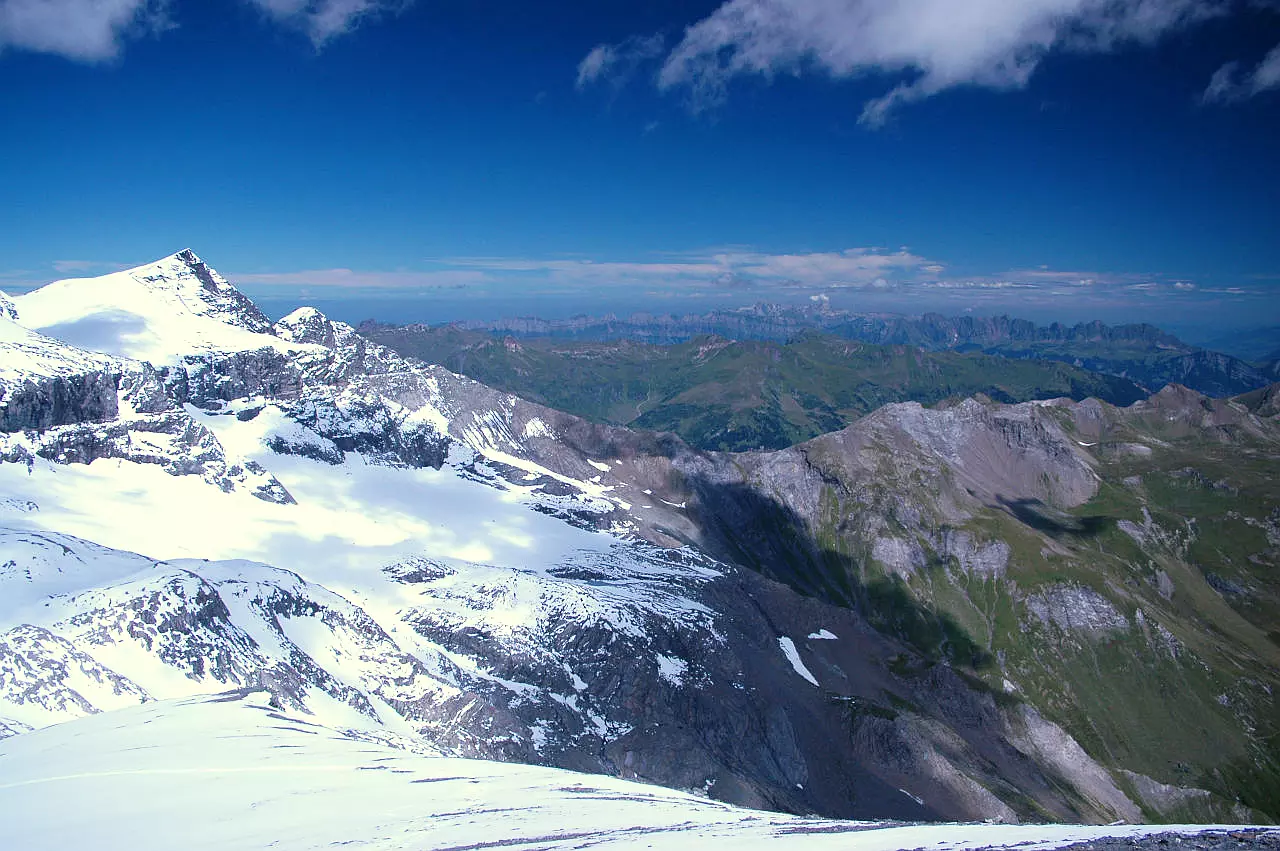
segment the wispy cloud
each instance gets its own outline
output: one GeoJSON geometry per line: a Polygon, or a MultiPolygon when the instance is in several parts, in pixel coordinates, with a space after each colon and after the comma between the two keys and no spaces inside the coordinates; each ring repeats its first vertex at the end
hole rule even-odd
{"type": "Polygon", "coordinates": [[[118,56],[126,39],[165,30],[169,25],[167,15],[167,0],[0,0],[0,52],[7,48],[55,54],[77,61],[94,62],[109,60],[118,56]]]}
{"type": "MultiPolygon", "coordinates": [[[[80,62],[99,62],[118,58],[128,40],[168,30],[177,24],[171,14],[171,0],[0,0],[0,51],[14,49],[53,54],[80,62]]],[[[363,21],[383,13],[397,12],[411,4],[414,0],[223,0],[227,2],[248,2],[262,10],[269,20],[301,31],[318,47],[350,31],[363,21]]]]}
{"type": "Polygon", "coordinates": [[[1189,298],[1214,291],[1187,279],[1148,272],[1123,272],[1039,267],[1009,270],[991,275],[952,274],[947,265],[903,247],[894,250],[864,247],[825,252],[769,253],[740,246],[674,254],[659,260],[624,260],[459,257],[436,261],[443,268],[477,273],[493,288],[511,288],[527,294],[558,293],[660,292],[668,296],[707,295],[728,290],[751,291],[755,297],[787,299],[821,293],[850,295],[888,293],[908,298],[913,294],[973,298],[1049,298],[1099,303],[1158,295],[1174,298],[1189,298]]]}
{"type": "Polygon", "coordinates": [[[1174,279],[1146,272],[1116,272],[1069,270],[1059,270],[1046,267],[1037,267],[1030,269],[1015,269],[993,276],[945,277],[915,283],[922,289],[981,293],[987,291],[1016,290],[1028,295],[1051,295],[1055,297],[1098,302],[1113,301],[1135,295],[1189,296],[1199,291],[1198,285],[1185,279],[1174,279]]]}
{"type": "Polygon", "coordinates": [[[364,20],[380,14],[399,11],[411,4],[413,0],[249,0],[259,7],[273,20],[303,31],[317,47],[352,30],[364,20]]]}
{"type": "Polygon", "coordinates": [[[949,265],[905,247],[894,249],[861,247],[835,251],[770,253],[736,245],[636,259],[454,257],[435,261],[441,267],[482,273],[486,283],[468,292],[477,297],[571,298],[585,309],[611,310],[625,304],[673,305],[678,303],[731,305],[735,302],[824,303],[858,310],[983,312],[1061,318],[1064,311],[1076,316],[1107,316],[1126,311],[1130,317],[1154,316],[1161,311],[1186,311],[1196,304],[1242,303],[1249,298],[1274,299],[1266,286],[1232,286],[1236,281],[1193,281],[1182,275],[1035,266],[988,274],[954,273],[949,265]]]}
{"type": "Polygon", "coordinates": [[[1202,97],[1203,103],[1226,103],[1246,99],[1268,90],[1280,88],[1280,45],[1276,45],[1252,70],[1241,73],[1240,62],[1230,62],[1225,64],[1214,73],[1202,97]]]}
{"type": "Polygon", "coordinates": [[[718,255],[718,259],[748,276],[782,281],[808,287],[819,286],[829,288],[878,286],[877,282],[904,273],[915,275],[925,266],[940,266],[905,249],[889,252],[866,248],[855,248],[836,252],[793,254],[757,254],[747,253],[718,255]]]}
{"type": "Polygon", "coordinates": [[[625,86],[643,64],[660,56],[664,49],[664,39],[660,34],[644,37],[632,37],[618,44],[601,44],[594,47],[578,65],[576,85],[581,90],[596,82],[607,82],[616,87],[625,86]]]}
{"type": "MultiPolygon", "coordinates": [[[[1131,42],[1151,43],[1171,32],[1229,10],[1232,0],[987,0],[959,5],[953,0],[727,0],[708,16],[686,29],[680,42],[664,57],[656,80],[662,90],[687,90],[695,112],[725,100],[729,81],[738,76],[821,73],[840,79],[876,73],[898,78],[888,91],[864,104],[860,120],[871,127],[883,124],[898,107],[962,85],[1010,90],[1025,87],[1042,59],[1052,51],[1103,52],[1131,42]]],[[[592,79],[607,73],[610,64],[601,60],[624,46],[599,45],[582,63],[578,79],[588,67],[592,79]]]]}
{"type": "Polygon", "coordinates": [[[658,282],[699,286],[744,288],[754,286],[794,289],[827,289],[881,287],[889,280],[916,276],[919,269],[925,265],[941,267],[904,249],[890,251],[868,248],[850,248],[842,251],[788,254],[774,254],[743,250],[715,250],[668,261],[603,261],[579,259],[454,258],[446,262],[456,266],[494,273],[520,273],[560,284],[607,286],[651,285],[658,282]]]}
{"type": "MultiPolygon", "coordinates": [[[[1026,303],[1047,299],[1101,305],[1155,297],[1181,300],[1220,295],[1240,296],[1266,293],[1266,285],[1238,287],[1222,282],[1202,282],[1149,272],[1116,272],[1046,267],[1012,269],[994,274],[955,274],[946,263],[906,248],[859,247],[817,252],[766,252],[740,245],[658,255],[642,259],[603,259],[579,257],[454,257],[425,260],[423,268],[390,270],[335,268],[250,272],[222,269],[233,283],[264,295],[304,292],[327,297],[466,293],[467,298],[558,295],[606,299],[654,294],[669,298],[713,298],[741,291],[754,300],[792,301],[816,296],[849,299],[887,295],[906,300],[938,298],[1003,304],[1026,303]]],[[[58,260],[51,263],[58,276],[100,275],[132,265],[91,260],[58,260]]],[[[16,270],[0,274],[0,288],[21,292],[46,283],[55,276],[16,270]]]]}

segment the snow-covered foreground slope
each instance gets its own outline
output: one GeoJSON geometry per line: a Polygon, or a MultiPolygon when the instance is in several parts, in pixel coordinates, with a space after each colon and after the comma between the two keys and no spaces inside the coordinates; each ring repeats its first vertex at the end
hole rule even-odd
{"type": "Polygon", "coordinates": [[[1157,829],[1127,826],[916,825],[810,820],[740,809],[695,796],[614,779],[545,768],[410,754],[315,724],[312,718],[272,708],[265,693],[241,693],[148,704],[63,724],[0,742],[0,817],[6,845],[30,850],[71,848],[123,849],[312,849],[350,846],[364,849],[595,848],[695,848],[718,842],[737,848],[873,851],[924,847],[941,851],[985,847],[1049,848],[1105,836],[1137,836],[1157,829]]]}

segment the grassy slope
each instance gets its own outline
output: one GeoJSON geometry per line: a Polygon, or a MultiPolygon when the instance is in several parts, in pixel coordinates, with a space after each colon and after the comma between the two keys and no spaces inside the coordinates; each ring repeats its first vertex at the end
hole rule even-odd
{"type": "MultiPolygon", "coordinates": [[[[809,443],[810,460],[847,489],[825,486],[814,540],[783,542],[774,549],[794,554],[776,563],[756,564],[750,547],[734,559],[814,595],[861,608],[878,627],[912,642],[931,658],[969,670],[1004,700],[1025,700],[1070,731],[1102,764],[1147,775],[1167,785],[1208,789],[1214,794],[1147,805],[1150,819],[1237,819],[1236,802],[1280,821],[1280,717],[1272,694],[1280,683],[1280,443],[1230,431],[1189,427],[1154,412],[1144,418],[1117,414],[1104,435],[1079,435],[1098,460],[1099,492],[1051,534],[992,506],[962,524],[977,540],[1003,539],[1012,553],[1006,574],[991,579],[968,575],[931,548],[947,522],[931,508],[937,495],[904,475],[891,450],[869,481],[848,482],[838,457],[821,458],[821,447],[809,443]],[[1133,627],[1106,635],[1072,634],[1040,623],[1028,612],[1027,597],[1062,584],[1088,587],[1106,597],[1133,627]],[[893,535],[911,537],[902,506],[924,516],[927,565],[904,581],[872,559],[863,520],[886,519],[893,535]],[[1121,521],[1150,531],[1141,541],[1124,531],[1121,521]],[[1135,442],[1154,448],[1150,456],[1124,451],[1135,442]]],[[[704,339],[676,346],[534,340],[510,346],[489,336],[445,330],[395,347],[551,405],[601,420],[674,430],[704,448],[780,446],[835,427],[890,400],[931,401],[981,391],[999,399],[1085,394],[1082,384],[1100,377],[1059,364],[871,345],[812,335],[788,345],[704,339]]],[[[752,522],[765,536],[791,541],[798,529],[784,517],[761,514],[752,522]]],[[[1241,401],[1265,416],[1274,394],[1260,392],[1241,401]]]]}
{"type": "MultiPolygon", "coordinates": [[[[867,556],[856,561],[861,586],[899,585],[917,607],[897,604],[887,595],[869,601],[874,619],[938,655],[971,668],[997,690],[1008,679],[1017,684],[1015,694],[1066,727],[1094,757],[1111,766],[1140,772],[1167,784],[1212,790],[1214,798],[1194,798],[1147,814],[1153,818],[1232,818],[1233,800],[1280,820],[1280,717],[1271,693],[1280,686],[1280,481],[1275,474],[1280,446],[1238,436],[1226,443],[1197,434],[1167,433],[1153,420],[1119,425],[1097,448],[1102,484],[1096,498],[1070,512],[1082,521],[1078,530],[1047,535],[994,508],[965,524],[979,539],[1003,539],[1013,550],[1007,574],[998,578],[976,578],[935,555],[927,568],[902,583],[867,556]],[[1106,636],[1067,635],[1040,624],[1026,610],[1026,598],[1042,589],[1066,583],[1096,589],[1134,624],[1139,609],[1146,625],[1106,636]],[[1147,458],[1106,450],[1132,440],[1159,447],[1147,458]],[[1141,543],[1121,528],[1121,520],[1151,530],[1141,543]],[[920,629],[921,611],[938,615],[933,629],[920,629]],[[1176,639],[1174,652],[1158,632],[1161,626],[1176,639]]],[[[896,499],[929,504],[929,494],[910,494],[910,485],[895,481],[896,499]]],[[[833,521],[853,528],[866,505],[851,506],[833,521]]]]}
{"type": "Polygon", "coordinates": [[[405,355],[440,364],[495,387],[592,420],[677,433],[696,448],[724,450],[777,449],[838,429],[887,402],[912,400],[927,404],[982,392],[1000,402],[1066,396],[1078,399],[1091,395],[1125,405],[1142,395],[1133,384],[1123,379],[1091,373],[1066,364],[950,352],[928,352],[906,346],[878,346],[810,333],[789,344],[704,338],[668,347],[628,342],[599,343],[538,339],[516,342],[445,327],[436,329],[380,329],[368,335],[405,355]]]}

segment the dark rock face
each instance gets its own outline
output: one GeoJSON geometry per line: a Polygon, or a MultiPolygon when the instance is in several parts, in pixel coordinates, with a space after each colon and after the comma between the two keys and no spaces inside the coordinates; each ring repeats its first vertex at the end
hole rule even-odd
{"type": "Polygon", "coordinates": [[[285,450],[286,454],[300,454],[341,464],[341,452],[360,452],[377,459],[413,467],[431,467],[439,470],[447,456],[449,438],[424,423],[405,423],[403,413],[399,416],[381,399],[376,397],[343,399],[340,407],[337,401],[320,396],[285,406],[291,419],[311,429],[331,443],[333,447],[318,447],[275,440],[272,447],[285,450]]]}
{"type": "Polygon", "coordinates": [[[233,353],[225,355],[188,356],[178,365],[161,368],[159,372],[168,390],[179,403],[190,403],[202,408],[215,407],[216,403],[260,395],[283,400],[296,399],[301,391],[302,377],[287,355],[269,348],[254,351],[233,353]]]}
{"type": "Polygon", "coordinates": [[[258,333],[270,333],[271,322],[251,300],[228,282],[189,249],[184,249],[173,257],[187,266],[201,284],[206,315],[210,315],[236,326],[258,333]]]}
{"type": "Polygon", "coordinates": [[[0,431],[12,432],[30,429],[38,430],[77,422],[103,422],[114,418],[118,412],[116,389],[118,376],[104,371],[91,371],[79,375],[55,376],[30,379],[3,387],[3,403],[0,407],[0,431]]]}

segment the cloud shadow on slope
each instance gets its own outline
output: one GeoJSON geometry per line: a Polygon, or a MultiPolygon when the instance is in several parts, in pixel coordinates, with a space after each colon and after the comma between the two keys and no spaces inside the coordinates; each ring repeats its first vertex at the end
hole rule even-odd
{"type": "Polygon", "coordinates": [[[1115,524],[1115,519],[1104,515],[1093,515],[1078,517],[1055,510],[1038,499],[1030,498],[1008,499],[997,493],[996,498],[998,505],[990,507],[1002,509],[1022,523],[1056,540],[1069,536],[1089,538],[1096,537],[1115,524]]]}
{"type": "Polygon", "coordinates": [[[691,478],[685,483],[698,496],[689,511],[705,535],[702,544],[714,557],[752,570],[787,585],[801,594],[859,612],[877,630],[907,642],[929,659],[945,659],[963,665],[982,667],[990,663],[990,655],[949,615],[923,606],[900,579],[889,577],[867,578],[857,558],[839,549],[839,541],[820,540],[790,506],[745,484],[717,482],[704,478],[691,478]]]}

